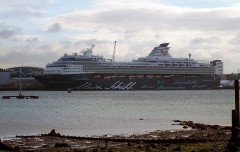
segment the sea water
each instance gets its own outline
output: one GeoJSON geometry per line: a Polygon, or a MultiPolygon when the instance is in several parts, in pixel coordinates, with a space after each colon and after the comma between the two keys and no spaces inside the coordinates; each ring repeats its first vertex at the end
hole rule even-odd
{"type": "MultiPolygon", "coordinates": [[[[177,129],[181,126],[172,125],[174,120],[186,120],[201,123],[223,125],[231,125],[231,110],[234,109],[234,90],[187,90],[183,91],[72,91],[72,94],[65,91],[24,91],[23,95],[37,95],[40,99],[0,99],[0,138],[7,137],[12,137],[18,135],[34,135],[48,133],[53,129],[61,134],[66,135],[86,136],[112,134],[129,134],[144,133],[145,131],[177,129]]],[[[1,91],[0,96],[7,95],[17,95],[19,92],[11,91],[1,91]]]]}

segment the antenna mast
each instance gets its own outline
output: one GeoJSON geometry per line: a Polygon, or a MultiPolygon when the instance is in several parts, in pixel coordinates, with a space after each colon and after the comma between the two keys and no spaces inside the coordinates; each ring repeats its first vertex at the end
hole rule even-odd
{"type": "Polygon", "coordinates": [[[112,58],[113,63],[115,61],[115,57],[116,45],[116,40],[114,43],[114,48],[112,58]]]}
{"type": "Polygon", "coordinates": [[[20,90],[19,96],[23,96],[22,93],[22,81],[21,77],[22,71],[22,66],[21,64],[20,73],[20,81],[19,92],[20,90]]]}
{"type": "Polygon", "coordinates": [[[95,46],[96,45],[91,45],[91,49],[90,47],[91,51],[95,46]]]}

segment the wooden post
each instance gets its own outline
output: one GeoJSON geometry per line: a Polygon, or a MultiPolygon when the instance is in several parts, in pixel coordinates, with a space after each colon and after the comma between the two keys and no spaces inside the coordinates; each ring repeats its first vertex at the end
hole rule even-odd
{"type": "Polygon", "coordinates": [[[236,110],[232,110],[232,131],[231,129],[232,133],[231,141],[236,141],[238,136],[237,128],[236,119],[237,113],[236,115],[236,110]]]}
{"type": "Polygon", "coordinates": [[[234,82],[235,92],[235,103],[236,117],[235,121],[237,122],[235,122],[237,126],[235,127],[239,127],[239,80],[235,80],[234,82]]]}
{"type": "Polygon", "coordinates": [[[235,108],[236,109],[232,110],[232,135],[231,139],[234,143],[235,142],[239,139],[237,139],[239,135],[239,80],[234,80],[235,96],[235,108]]]}
{"type": "Polygon", "coordinates": [[[240,122],[239,119],[240,118],[239,115],[239,110],[240,112],[239,107],[239,80],[235,80],[234,82],[235,94],[235,108],[236,109],[232,110],[232,136],[229,142],[227,147],[229,151],[236,151],[236,150],[238,147],[239,133],[240,135],[239,130],[239,125],[240,127],[239,122],[240,122]]]}

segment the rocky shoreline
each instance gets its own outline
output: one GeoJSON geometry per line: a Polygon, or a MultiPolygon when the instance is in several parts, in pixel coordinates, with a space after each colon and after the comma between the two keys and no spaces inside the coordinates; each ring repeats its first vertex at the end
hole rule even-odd
{"type": "Polygon", "coordinates": [[[158,130],[151,132],[142,134],[125,135],[117,135],[109,136],[111,135],[86,137],[70,136],[60,135],[62,134],[58,133],[53,129],[50,133],[33,136],[18,136],[9,140],[5,140],[0,142],[0,150],[17,151],[66,151],[73,152],[82,151],[80,152],[101,151],[188,151],[192,152],[215,151],[227,151],[227,146],[231,137],[231,127],[227,126],[212,125],[208,125],[199,123],[195,123],[192,121],[186,121],[174,120],[174,125],[180,125],[184,128],[180,130],[168,130],[164,131],[158,130]]]}

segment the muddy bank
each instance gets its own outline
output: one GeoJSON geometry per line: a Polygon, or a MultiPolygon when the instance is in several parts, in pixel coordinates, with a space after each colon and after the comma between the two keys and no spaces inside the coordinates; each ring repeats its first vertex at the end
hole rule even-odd
{"type": "MultiPolygon", "coordinates": [[[[186,121],[174,120],[173,125],[180,125],[184,128],[181,130],[170,130],[164,131],[158,130],[151,132],[142,134],[124,135],[117,135],[109,136],[111,135],[86,137],[68,136],[62,135],[54,130],[47,134],[43,134],[35,136],[18,136],[9,140],[4,140],[1,144],[8,147],[8,150],[23,151],[197,151],[226,151],[226,147],[231,136],[231,127],[226,126],[210,125],[195,123],[191,121],[186,121]]],[[[0,150],[4,150],[4,148],[0,146],[0,150]]]]}

